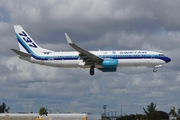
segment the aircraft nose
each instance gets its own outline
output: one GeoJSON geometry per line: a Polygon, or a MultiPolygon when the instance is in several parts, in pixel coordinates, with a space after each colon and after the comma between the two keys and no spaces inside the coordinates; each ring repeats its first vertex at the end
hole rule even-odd
{"type": "Polygon", "coordinates": [[[165,57],[165,62],[167,63],[171,61],[172,60],[168,57],[165,57]]]}

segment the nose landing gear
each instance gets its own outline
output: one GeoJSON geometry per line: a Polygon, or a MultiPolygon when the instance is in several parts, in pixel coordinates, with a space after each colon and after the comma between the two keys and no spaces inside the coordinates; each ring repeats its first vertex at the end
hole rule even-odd
{"type": "Polygon", "coordinates": [[[158,70],[155,68],[154,67],[153,72],[156,72],[158,70]]]}

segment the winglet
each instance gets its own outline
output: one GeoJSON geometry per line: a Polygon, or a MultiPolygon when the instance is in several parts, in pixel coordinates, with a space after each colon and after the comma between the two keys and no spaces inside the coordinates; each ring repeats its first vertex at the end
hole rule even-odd
{"type": "Polygon", "coordinates": [[[67,40],[68,44],[73,44],[72,40],[70,38],[66,32],[65,35],[65,36],[67,40]]]}

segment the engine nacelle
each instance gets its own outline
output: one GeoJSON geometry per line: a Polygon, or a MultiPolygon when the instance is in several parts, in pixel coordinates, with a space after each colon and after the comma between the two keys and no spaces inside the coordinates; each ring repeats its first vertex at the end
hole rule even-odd
{"type": "Polygon", "coordinates": [[[116,68],[118,64],[118,60],[114,59],[105,59],[104,61],[103,59],[102,66],[105,68],[116,68]]]}
{"type": "Polygon", "coordinates": [[[101,70],[103,72],[116,72],[117,68],[99,68],[99,70],[101,70]]]}

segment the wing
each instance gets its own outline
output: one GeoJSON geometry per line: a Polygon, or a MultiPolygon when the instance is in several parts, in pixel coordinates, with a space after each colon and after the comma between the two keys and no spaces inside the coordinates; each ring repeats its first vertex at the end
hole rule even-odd
{"type": "Polygon", "coordinates": [[[72,41],[70,38],[67,34],[66,32],[65,35],[65,36],[69,45],[75,49],[75,50],[79,52],[79,55],[81,59],[85,62],[85,65],[94,65],[98,64],[98,65],[102,63],[103,59],[91,53],[92,52],[87,51],[82,48],[78,46],[74,43],[72,41]]]}

